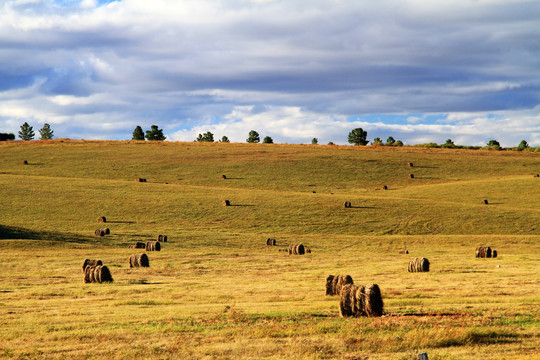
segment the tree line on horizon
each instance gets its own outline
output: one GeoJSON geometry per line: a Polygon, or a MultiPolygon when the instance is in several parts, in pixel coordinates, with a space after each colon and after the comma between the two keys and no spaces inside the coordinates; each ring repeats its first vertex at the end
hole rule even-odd
{"type": "MultiPolygon", "coordinates": [[[[456,145],[451,139],[447,139],[444,144],[428,143],[411,145],[416,147],[439,148],[464,149],[480,149],[484,148],[492,150],[503,150],[498,141],[494,139],[488,141],[485,147],[479,146],[470,146],[456,145]]],[[[167,138],[163,133],[163,129],[159,129],[158,125],[151,125],[150,130],[143,131],[142,126],[136,126],[132,135],[132,140],[141,141],[163,141],[167,138]]],[[[356,146],[365,146],[369,144],[367,137],[367,132],[361,128],[355,128],[348,133],[348,142],[356,146]]],[[[384,143],[380,137],[375,137],[371,142],[371,146],[390,146],[401,147],[405,145],[401,140],[396,140],[390,135],[384,143]]],[[[21,140],[26,141],[34,140],[35,134],[32,127],[26,121],[20,128],[18,135],[21,140]]],[[[54,136],[54,132],[46,122],[40,130],[39,128],[40,140],[51,140],[54,136]]],[[[540,152],[540,147],[530,147],[526,140],[522,140],[518,146],[509,149],[513,150],[524,151],[526,150],[540,152]]],[[[199,135],[194,141],[199,142],[215,142],[213,133],[208,131],[199,135]]],[[[251,129],[246,140],[247,143],[260,143],[260,136],[257,131],[251,129]]],[[[0,133],[0,141],[14,141],[16,136],[12,133],[0,133]]],[[[266,144],[273,144],[274,142],[270,136],[265,136],[262,142],[266,144]]],[[[217,141],[224,143],[229,143],[230,141],[226,135],[217,141]]],[[[318,145],[318,138],[312,138],[311,145],[318,145]]],[[[327,145],[335,145],[332,141],[327,145]]]]}

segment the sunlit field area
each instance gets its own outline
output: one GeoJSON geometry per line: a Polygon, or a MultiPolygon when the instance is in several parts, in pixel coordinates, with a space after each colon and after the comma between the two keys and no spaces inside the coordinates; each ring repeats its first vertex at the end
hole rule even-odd
{"type": "Polygon", "coordinates": [[[477,359],[538,359],[540,352],[540,182],[540,152],[302,145],[54,140],[0,143],[0,358],[89,359],[179,358],[184,359],[416,359],[418,353],[427,353],[430,360],[477,359]],[[326,277],[330,275],[350,275],[357,285],[379,284],[385,308],[383,317],[340,317],[338,296],[325,295],[326,277]],[[100,259],[114,278],[112,283],[85,283],[82,265],[86,259],[100,259]],[[430,263],[430,272],[411,273],[406,270],[412,257],[426,257],[430,263]],[[168,235],[159,252],[128,247],[138,242],[156,241],[159,234],[168,235]],[[148,254],[150,267],[130,268],[130,255],[148,254]],[[486,245],[498,251],[497,258],[475,258],[475,248],[486,245]],[[283,250],[300,243],[312,251],[304,255],[291,255],[283,250]],[[95,229],[110,228],[108,236],[94,236],[95,229]],[[266,246],[268,237],[276,239],[276,246],[266,246]],[[106,216],[106,223],[98,223],[99,216],[106,216]]]}

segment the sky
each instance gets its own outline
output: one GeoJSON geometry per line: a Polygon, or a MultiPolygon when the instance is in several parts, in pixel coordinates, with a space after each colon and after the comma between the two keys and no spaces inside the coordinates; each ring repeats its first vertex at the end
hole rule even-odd
{"type": "Polygon", "coordinates": [[[18,132],[25,121],[36,131],[49,122],[56,137],[76,139],[130,139],[136,125],[148,130],[155,123],[171,141],[193,141],[199,133],[212,132],[216,140],[226,135],[232,142],[245,142],[251,129],[280,143],[310,143],[313,137],[321,143],[347,144],[347,134],[359,126],[368,132],[368,140],[392,137],[407,144],[442,143],[451,138],[458,145],[482,145],[494,138],[507,148],[525,140],[532,146],[540,146],[540,1],[510,0],[135,0],[106,1],[86,0],[0,0],[0,132],[18,132]]]}

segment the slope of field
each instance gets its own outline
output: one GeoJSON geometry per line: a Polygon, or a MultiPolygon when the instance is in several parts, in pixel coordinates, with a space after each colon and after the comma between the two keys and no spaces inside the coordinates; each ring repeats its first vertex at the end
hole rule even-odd
{"type": "Polygon", "coordinates": [[[0,143],[0,312],[4,323],[0,330],[0,356],[19,358],[194,358],[413,359],[418,352],[427,351],[430,359],[533,359],[539,355],[540,241],[540,179],[532,176],[540,171],[540,154],[532,153],[403,148],[336,147],[293,145],[58,141],[0,143]],[[325,281],[327,274],[350,274],[357,284],[378,283],[382,290],[386,315],[380,318],[339,318],[337,297],[325,296],[325,281]],[[142,251],[126,248],[131,243],[154,239],[160,233],[170,237],[161,252],[149,252],[150,269],[129,269],[129,256],[142,251]],[[111,284],[84,284],[81,266],[84,258],[99,258],[111,269],[115,282],[111,284]],[[428,257],[432,265],[429,273],[408,274],[407,263],[412,256],[428,257]],[[288,256],[277,249],[301,242],[313,251],[305,256],[288,256]],[[498,259],[475,259],[474,248],[485,245],[499,250],[498,259]],[[109,227],[112,234],[102,238],[92,236],[95,228],[109,227]],[[267,237],[277,238],[277,248],[264,245],[267,237]],[[103,215],[110,221],[98,225],[96,218],[103,215]],[[139,177],[148,179],[145,184],[133,181],[139,177]],[[344,201],[351,201],[352,208],[343,208],[344,201]],[[227,198],[233,206],[220,205],[227,198]],[[408,248],[409,256],[397,253],[408,248]]]}

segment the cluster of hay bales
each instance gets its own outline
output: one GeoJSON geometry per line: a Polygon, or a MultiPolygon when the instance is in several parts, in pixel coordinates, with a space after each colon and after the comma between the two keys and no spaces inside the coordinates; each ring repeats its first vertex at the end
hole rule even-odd
{"type": "Polygon", "coordinates": [[[408,268],[408,272],[429,272],[429,270],[430,262],[425,258],[415,257],[417,258],[412,258],[409,262],[408,268]]]}
{"type": "Polygon", "coordinates": [[[134,244],[132,244],[128,246],[128,248],[143,249],[147,248],[146,247],[146,244],[143,242],[137,242],[134,244]]]}
{"type": "Polygon", "coordinates": [[[110,233],[110,229],[108,228],[104,228],[106,229],[97,229],[94,231],[94,235],[99,237],[103,237],[103,236],[111,234],[110,233]]]}
{"type": "Polygon", "coordinates": [[[352,206],[351,202],[347,201],[346,201],[344,205],[345,208],[351,208],[352,206]]]}
{"type": "Polygon", "coordinates": [[[101,223],[103,223],[107,222],[107,221],[105,216],[101,216],[97,218],[97,221],[101,223]]]}
{"type": "Polygon", "coordinates": [[[84,269],[88,266],[94,266],[103,265],[102,261],[100,260],[88,259],[84,259],[82,267],[84,273],[84,269]]]}
{"type": "Polygon", "coordinates": [[[107,266],[101,265],[95,266],[87,266],[84,270],[84,283],[96,283],[113,282],[112,276],[107,266]]]}
{"type": "Polygon", "coordinates": [[[270,238],[269,237],[266,241],[266,245],[269,246],[276,246],[276,239],[270,238]]]}
{"type": "Polygon", "coordinates": [[[498,256],[497,251],[498,250],[492,250],[491,247],[477,247],[475,253],[476,258],[495,258],[498,256]]]}
{"type": "Polygon", "coordinates": [[[144,253],[140,254],[137,254],[131,255],[129,260],[130,268],[137,267],[149,267],[149,260],[148,256],[144,253]]]}
{"type": "Polygon", "coordinates": [[[146,242],[146,246],[145,247],[146,251],[160,251],[161,249],[161,247],[160,242],[156,241],[148,241],[150,242],[146,242]]]}
{"type": "Polygon", "coordinates": [[[222,203],[223,206],[230,206],[231,204],[229,200],[224,200],[222,203]]]}
{"type": "Polygon", "coordinates": [[[288,251],[289,255],[304,255],[306,252],[305,248],[303,244],[291,244],[289,247],[288,251]]]}
{"type": "Polygon", "coordinates": [[[146,178],[136,178],[135,181],[138,182],[142,182],[140,183],[144,182],[147,182],[146,178]]]}
{"type": "Polygon", "coordinates": [[[340,300],[339,307],[341,317],[357,317],[361,316],[374,317],[379,317],[383,315],[383,304],[381,292],[377,284],[372,284],[365,286],[357,286],[353,284],[348,284],[343,286],[340,292],[340,300]]]}
{"type": "Polygon", "coordinates": [[[158,235],[157,238],[158,242],[167,242],[167,236],[165,235],[158,235]]]}
{"type": "Polygon", "coordinates": [[[326,295],[332,296],[337,295],[339,295],[342,288],[344,286],[348,284],[353,284],[353,280],[351,276],[349,275],[329,275],[326,280],[326,295]]]}

